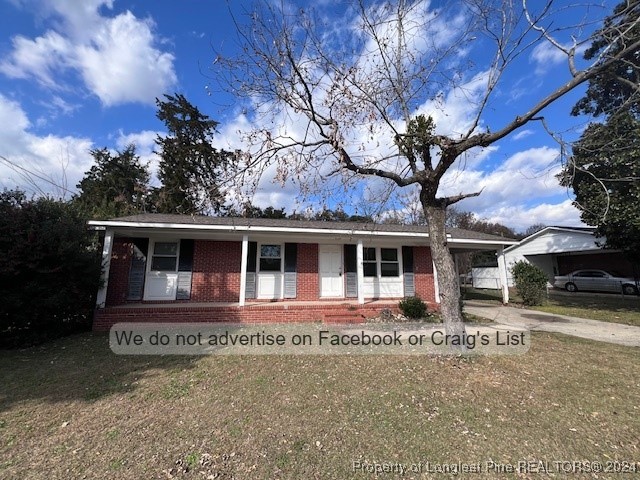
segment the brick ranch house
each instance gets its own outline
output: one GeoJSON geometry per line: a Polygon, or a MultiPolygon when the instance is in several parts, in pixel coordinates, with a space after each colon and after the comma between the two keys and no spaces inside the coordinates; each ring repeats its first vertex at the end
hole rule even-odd
{"type": "MultiPolygon", "coordinates": [[[[106,330],[116,323],[148,321],[165,322],[251,322],[358,321],[377,314],[383,309],[397,310],[398,300],[410,296],[419,296],[433,309],[438,309],[439,295],[426,227],[364,223],[206,217],[183,215],[144,214],[101,221],[89,221],[89,228],[104,231],[103,264],[103,285],[98,294],[93,330],[106,330]]],[[[517,242],[505,238],[452,228],[448,234],[451,253],[480,250],[496,250],[506,278],[503,249],[517,242]]]]}

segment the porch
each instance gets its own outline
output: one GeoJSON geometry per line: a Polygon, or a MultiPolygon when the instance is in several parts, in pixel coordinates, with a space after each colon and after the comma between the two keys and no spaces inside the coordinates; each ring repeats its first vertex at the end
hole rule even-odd
{"type": "MultiPolygon", "coordinates": [[[[399,314],[398,300],[369,300],[361,304],[356,300],[283,301],[272,302],[256,301],[246,302],[243,307],[237,302],[198,302],[125,304],[95,310],[93,331],[108,331],[114,324],[124,322],[186,323],[207,323],[212,322],[243,323],[362,323],[368,318],[376,317],[385,309],[399,314]]],[[[429,310],[437,310],[437,304],[429,304],[429,310]]]]}
{"type": "MultiPolygon", "coordinates": [[[[432,259],[427,229],[423,226],[363,223],[200,217],[181,215],[144,214],[105,221],[89,221],[91,227],[104,231],[103,258],[103,284],[97,295],[94,330],[104,330],[119,322],[360,322],[387,309],[397,312],[399,299],[418,295],[433,310],[437,310],[440,296],[435,265],[432,259]]],[[[504,238],[451,228],[446,238],[451,253],[482,250],[496,251],[506,280],[503,248],[516,242],[504,238]]],[[[509,300],[505,289],[505,304],[509,300]]]]}

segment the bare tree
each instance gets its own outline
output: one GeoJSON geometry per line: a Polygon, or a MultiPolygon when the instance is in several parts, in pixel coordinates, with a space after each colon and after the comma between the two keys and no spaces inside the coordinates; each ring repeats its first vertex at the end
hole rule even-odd
{"type": "MultiPolygon", "coordinates": [[[[465,156],[471,151],[486,148],[532,121],[544,121],[541,111],[603,70],[640,45],[631,41],[620,51],[605,50],[587,64],[575,54],[591,42],[588,34],[600,26],[608,11],[601,6],[551,1],[532,4],[507,0],[470,0],[444,3],[441,9],[432,9],[428,1],[394,0],[376,3],[362,0],[347,3],[342,20],[325,17],[321,11],[307,10],[263,0],[248,16],[249,20],[236,19],[243,52],[232,59],[219,55],[214,63],[226,85],[247,99],[246,107],[255,126],[246,139],[251,145],[240,172],[254,177],[268,170],[281,181],[294,180],[311,192],[326,186],[334,190],[336,178],[348,185],[365,177],[377,177],[400,187],[416,186],[429,229],[429,240],[438,277],[442,313],[449,333],[464,333],[454,264],[447,245],[445,218],[447,207],[463,199],[479,195],[481,191],[441,194],[442,177],[456,164],[464,168],[465,156]],[[486,112],[501,105],[498,92],[507,72],[539,45],[565,57],[568,75],[553,75],[557,85],[502,125],[485,125],[486,112]],[[446,119],[447,95],[466,96],[467,120],[444,131],[435,123],[446,119]]],[[[621,21],[610,24],[611,35],[624,37],[638,19],[621,21]]]]}
{"type": "Polygon", "coordinates": [[[537,223],[532,225],[531,225],[522,232],[522,236],[526,238],[527,237],[532,235],[546,228],[548,226],[545,224],[541,223],[537,223]]]}

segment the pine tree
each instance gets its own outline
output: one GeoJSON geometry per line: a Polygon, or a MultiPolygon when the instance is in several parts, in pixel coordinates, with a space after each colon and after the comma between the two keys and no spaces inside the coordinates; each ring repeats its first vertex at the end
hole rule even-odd
{"type": "Polygon", "coordinates": [[[156,143],[159,147],[160,162],[158,176],[163,186],[156,192],[156,211],[160,213],[172,213],[195,214],[218,213],[224,201],[224,196],[219,187],[218,176],[220,171],[231,158],[231,153],[213,148],[211,141],[218,123],[202,113],[181,94],[163,96],[165,100],[155,99],[158,107],[157,117],[165,123],[169,135],[163,137],[158,135],[156,143]]]}
{"type": "MultiPolygon", "coordinates": [[[[586,223],[597,227],[596,235],[606,238],[605,247],[623,250],[632,262],[640,264],[640,46],[593,78],[589,83],[585,97],[578,101],[573,110],[573,114],[591,114],[597,117],[604,117],[604,121],[591,123],[574,146],[571,160],[561,175],[561,183],[572,187],[576,196],[575,204],[581,211],[581,218],[586,223]]],[[[640,16],[640,0],[621,2],[606,20],[601,31],[585,54],[586,59],[601,58],[603,62],[630,44],[636,44],[640,39],[640,27],[635,23],[640,16]],[[617,41],[612,42],[612,31],[628,31],[625,42],[617,41]]]]}
{"type": "Polygon", "coordinates": [[[133,145],[129,145],[122,152],[118,152],[114,155],[106,148],[90,150],[95,162],[94,164],[77,186],[79,193],[72,201],[89,217],[99,219],[103,219],[135,214],[145,211],[145,202],[149,192],[149,173],[146,166],[142,165],[133,145]]]}

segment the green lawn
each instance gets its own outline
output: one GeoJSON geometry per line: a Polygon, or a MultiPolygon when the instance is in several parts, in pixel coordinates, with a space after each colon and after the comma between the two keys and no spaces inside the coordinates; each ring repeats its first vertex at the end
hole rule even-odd
{"type": "MultiPolygon", "coordinates": [[[[636,349],[556,335],[533,333],[531,350],[524,356],[480,357],[469,358],[354,356],[262,356],[154,357],[115,356],[109,349],[105,335],[83,334],[24,351],[0,351],[0,479],[58,479],[81,478],[280,479],[397,478],[353,471],[353,462],[448,463],[479,463],[484,470],[489,459],[499,462],[574,460],[640,462],[640,356],[636,349]]],[[[546,478],[535,475],[504,474],[498,478],[546,478]]],[[[407,473],[403,478],[451,478],[407,473]]],[[[461,475],[457,478],[496,478],[486,472],[482,475],[461,475]]]]}
{"type": "MultiPolygon", "coordinates": [[[[542,306],[529,306],[525,308],[550,313],[631,325],[640,326],[640,300],[636,297],[626,297],[611,295],[600,295],[582,294],[568,295],[564,293],[551,291],[550,296],[542,306]]],[[[497,290],[491,290],[467,288],[462,291],[465,299],[483,300],[501,302],[501,293],[497,290]]],[[[510,294],[510,302],[516,306],[521,305],[522,300],[515,294],[510,294]]]]}

